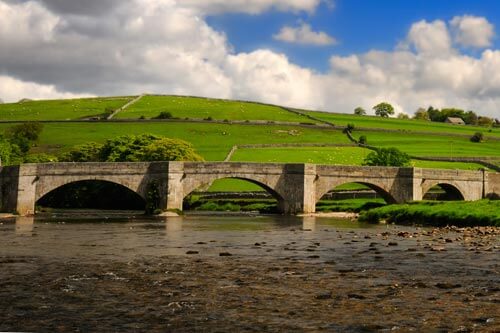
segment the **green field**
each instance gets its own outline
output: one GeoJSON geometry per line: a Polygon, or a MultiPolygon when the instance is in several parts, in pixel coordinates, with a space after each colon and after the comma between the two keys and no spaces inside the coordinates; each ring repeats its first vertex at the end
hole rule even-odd
{"type": "Polygon", "coordinates": [[[311,120],[306,117],[289,112],[279,107],[260,104],[256,103],[191,97],[147,95],[143,97],[137,102],[126,109],[118,113],[115,117],[118,119],[137,119],[141,117],[149,118],[153,118],[159,115],[162,111],[170,112],[173,117],[181,119],[189,118],[192,119],[205,119],[210,118],[214,120],[226,120],[230,121],[235,120],[241,121],[252,120],[279,121],[288,122],[306,122],[311,123],[311,120]]]}
{"type": "Polygon", "coordinates": [[[108,98],[97,98],[75,99],[55,100],[33,101],[29,101],[18,103],[0,104],[0,120],[4,121],[7,120],[33,121],[50,120],[74,120],[98,116],[106,114],[110,111],[120,108],[134,97],[110,97],[108,98]]]}
{"type": "Polygon", "coordinates": [[[370,151],[364,148],[352,147],[288,147],[284,148],[269,148],[247,149],[238,149],[232,157],[231,161],[247,162],[251,161],[262,162],[275,162],[298,163],[331,164],[356,165],[361,165],[362,161],[370,151]]]}
{"type": "Polygon", "coordinates": [[[355,138],[364,135],[368,138],[368,144],[378,147],[395,147],[411,155],[418,156],[462,157],[487,156],[500,156],[500,141],[494,140],[487,140],[481,143],[473,143],[466,137],[442,135],[432,134],[433,135],[388,132],[358,131],[355,130],[353,134],[355,138]]]}
{"type": "MultiPolygon", "coordinates": [[[[60,153],[75,145],[91,141],[102,142],[107,139],[126,134],[152,133],[163,136],[182,139],[191,142],[197,151],[208,161],[222,161],[234,145],[257,144],[351,144],[340,129],[271,124],[265,121],[305,122],[312,122],[308,119],[279,107],[253,103],[202,98],[170,96],[145,96],[129,108],[117,114],[118,118],[135,119],[129,122],[46,122],[38,145],[33,148],[33,152],[60,153]],[[220,120],[259,120],[264,122],[260,125],[205,122],[200,123],[159,121],[155,122],[138,120],[139,116],[153,117],[166,110],[178,118],[203,119],[209,117],[220,120]]],[[[411,120],[385,119],[378,117],[360,116],[311,112],[314,116],[331,121],[338,125],[354,123],[358,128],[353,131],[354,138],[365,134],[370,145],[378,147],[395,147],[411,155],[426,157],[500,157],[500,140],[493,139],[500,136],[500,129],[494,129],[490,132],[483,132],[491,138],[481,143],[471,143],[468,136],[479,128],[468,126],[460,126],[411,120]],[[358,127],[379,128],[377,131],[360,131],[358,127]],[[384,132],[385,128],[399,131],[384,132]]],[[[134,97],[101,98],[39,101],[32,101],[0,105],[0,120],[56,120],[77,119],[99,115],[121,107],[134,97]]],[[[232,157],[234,161],[316,163],[323,164],[346,164],[359,165],[369,150],[353,147],[305,147],[283,148],[239,148],[232,157]]],[[[421,167],[472,169],[480,168],[478,164],[443,162],[414,161],[414,166],[421,167]]],[[[12,124],[0,123],[0,132],[12,124]]]]}
{"type": "Polygon", "coordinates": [[[359,116],[351,114],[345,114],[321,112],[309,111],[300,111],[316,118],[327,121],[339,126],[345,126],[349,123],[353,124],[357,127],[362,128],[373,128],[395,130],[403,132],[401,133],[412,132],[419,132],[444,133],[452,135],[471,135],[478,131],[483,133],[485,136],[500,137],[500,128],[489,128],[477,126],[452,125],[444,123],[420,120],[389,118],[383,118],[376,116],[359,116]]]}
{"type": "MultiPolygon", "coordinates": [[[[62,123],[45,123],[38,147],[34,147],[36,152],[48,151],[53,153],[66,150],[75,145],[91,141],[102,142],[107,139],[122,135],[148,133],[174,138],[178,138],[191,142],[196,149],[207,161],[220,161],[224,159],[234,144],[287,143],[318,143],[325,142],[345,144],[349,143],[345,135],[338,131],[330,129],[319,129],[290,126],[269,125],[263,126],[257,125],[193,123],[151,122],[143,123],[139,122],[121,123],[106,122],[62,123]]],[[[0,132],[12,124],[0,124],[0,132]]]]}

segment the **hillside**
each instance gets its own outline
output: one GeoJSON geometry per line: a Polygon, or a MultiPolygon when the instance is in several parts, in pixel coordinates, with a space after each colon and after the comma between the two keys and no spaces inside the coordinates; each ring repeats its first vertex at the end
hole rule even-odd
{"type": "MultiPolygon", "coordinates": [[[[378,147],[395,147],[413,156],[452,159],[483,159],[497,164],[500,157],[500,129],[452,125],[413,120],[385,119],[372,116],[359,116],[289,109],[278,106],[258,103],[193,97],[145,95],[122,110],[123,106],[134,100],[136,96],[44,101],[27,101],[19,103],[0,104],[0,133],[14,122],[33,120],[45,122],[39,146],[34,148],[34,152],[47,152],[56,154],[78,144],[90,141],[101,142],[108,138],[126,134],[137,134],[147,132],[189,141],[206,160],[224,161],[233,147],[238,146],[229,157],[232,161],[297,162],[343,164],[360,164],[369,150],[355,147],[342,132],[342,128],[349,123],[355,124],[354,137],[366,136],[369,144],[378,147]],[[478,131],[484,132],[485,141],[481,143],[470,143],[469,136],[478,131]],[[169,112],[170,119],[154,120],[162,112],[169,112]],[[106,120],[114,110],[118,110],[112,119],[106,120]]],[[[440,161],[435,162],[415,160],[413,165],[424,167],[476,169],[481,166],[475,163],[440,161]]]]}

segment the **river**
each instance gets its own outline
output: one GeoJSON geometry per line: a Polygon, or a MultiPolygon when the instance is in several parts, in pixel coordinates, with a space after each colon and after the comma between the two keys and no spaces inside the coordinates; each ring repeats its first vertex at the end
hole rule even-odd
{"type": "Polygon", "coordinates": [[[266,216],[212,216],[192,215],[163,218],[115,218],[111,216],[103,218],[21,218],[0,220],[0,331],[75,332],[97,331],[210,332],[242,331],[255,332],[271,331],[366,332],[406,331],[424,332],[496,332],[500,330],[500,287],[499,260],[500,244],[498,228],[436,229],[389,225],[373,225],[333,218],[266,216]]]}

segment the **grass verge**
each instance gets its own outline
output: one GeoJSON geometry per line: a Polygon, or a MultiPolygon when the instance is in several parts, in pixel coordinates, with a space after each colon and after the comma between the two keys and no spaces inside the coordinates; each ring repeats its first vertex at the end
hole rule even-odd
{"type": "Polygon", "coordinates": [[[382,220],[399,224],[416,224],[432,226],[440,226],[453,225],[461,227],[476,226],[500,226],[500,201],[496,200],[484,200],[469,202],[458,201],[454,202],[424,201],[398,205],[390,205],[369,210],[361,213],[359,220],[363,222],[378,222],[382,220]]]}

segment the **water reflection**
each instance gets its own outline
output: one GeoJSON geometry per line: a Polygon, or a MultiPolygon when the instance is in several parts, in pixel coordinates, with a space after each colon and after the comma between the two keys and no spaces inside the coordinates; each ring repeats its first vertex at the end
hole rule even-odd
{"type": "Polygon", "coordinates": [[[316,229],[316,217],[312,216],[307,216],[303,217],[303,230],[308,231],[315,231],[316,229]]]}
{"type": "Polygon", "coordinates": [[[34,217],[16,217],[15,224],[15,233],[16,235],[27,236],[33,236],[34,224],[34,217]]]}

